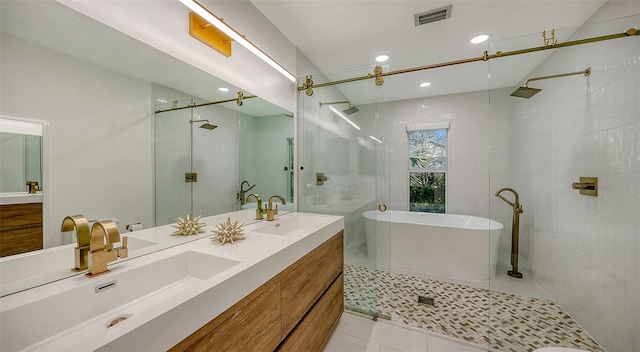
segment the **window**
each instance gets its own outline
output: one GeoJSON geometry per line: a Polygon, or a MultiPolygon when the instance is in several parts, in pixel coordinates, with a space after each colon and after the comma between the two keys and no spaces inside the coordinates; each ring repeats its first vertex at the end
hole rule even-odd
{"type": "Polygon", "coordinates": [[[428,129],[423,125],[413,129],[408,126],[409,150],[409,211],[440,213],[445,213],[445,198],[447,163],[447,139],[448,123],[446,127],[428,129]]]}

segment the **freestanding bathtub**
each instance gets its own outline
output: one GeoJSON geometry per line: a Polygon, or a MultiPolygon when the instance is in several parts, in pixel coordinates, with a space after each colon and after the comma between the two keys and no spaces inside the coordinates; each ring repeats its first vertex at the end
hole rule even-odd
{"type": "Polygon", "coordinates": [[[363,213],[369,259],[374,252],[377,269],[394,271],[427,278],[456,282],[477,282],[490,279],[494,275],[500,234],[503,227],[501,223],[483,218],[463,215],[424,213],[390,210],[383,212],[372,210],[363,213]]]}

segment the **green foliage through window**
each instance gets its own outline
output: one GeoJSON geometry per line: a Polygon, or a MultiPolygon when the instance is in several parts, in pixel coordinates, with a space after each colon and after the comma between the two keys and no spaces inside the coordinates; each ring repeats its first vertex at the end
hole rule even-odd
{"type": "Polygon", "coordinates": [[[447,129],[438,129],[436,130],[420,130],[408,132],[410,152],[409,153],[410,162],[409,167],[409,211],[441,213],[445,213],[445,200],[447,160],[447,129]]]}

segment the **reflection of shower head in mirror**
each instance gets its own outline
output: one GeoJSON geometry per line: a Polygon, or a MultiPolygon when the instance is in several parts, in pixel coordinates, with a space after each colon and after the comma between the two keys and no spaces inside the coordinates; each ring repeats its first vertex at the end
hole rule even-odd
{"type": "Polygon", "coordinates": [[[193,124],[193,123],[197,123],[206,122],[200,126],[199,127],[204,129],[211,130],[212,130],[218,127],[218,126],[211,124],[210,124],[208,120],[190,120],[189,122],[193,124]]]}
{"type": "Polygon", "coordinates": [[[334,102],[320,102],[320,106],[327,105],[345,104],[349,104],[349,107],[341,111],[347,115],[351,115],[359,111],[359,108],[356,106],[350,101],[336,101],[334,102]]]}

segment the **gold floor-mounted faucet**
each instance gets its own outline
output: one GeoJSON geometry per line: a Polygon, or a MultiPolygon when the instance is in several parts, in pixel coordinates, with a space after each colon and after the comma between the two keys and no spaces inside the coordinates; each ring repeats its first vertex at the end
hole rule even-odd
{"type": "Polygon", "coordinates": [[[257,185],[253,184],[255,185],[250,185],[250,183],[246,180],[241,183],[241,185],[240,189],[237,193],[237,200],[241,202],[241,206],[245,204],[245,194],[257,185]],[[244,189],[244,185],[246,184],[248,188],[246,189],[244,189]]]}
{"type": "Polygon", "coordinates": [[[268,206],[266,211],[267,215],[267,221],[273,221],[276,214],[277,216],[278,212],[278,206],[276,203],[275,209],[273,209],[272,204],[273,199],[276,198],[280,200],[282,205],[286,204],[284,197],[283,197],[279,195],[274,195],[269,198],[268,202],[268,206]]]}
{"type": "Polygon", "coordinates": [[[90,244],[90,271],[85,275],[89,277],[94,277],[111,271],[107,268],[107,264],[120,258],[126,258],[128,255],[127,240],[126,236],[122,238],[122,246],[118,248],[113,248],[114,243],[120,242],[120,235],[116,224],[111,220],[105,220],[94,223],[91,229],[90,244]]]}
{"type": "Polygon", "coordinates": [[[519,195],[514,189],[506,187],[508,188],[502,188],[496,192],[495,196],[499,197],[513,208],[512,235],[512,243],[511,258],[512,270],[508,271],[508,275],[515,278],[523,278],[522,273],[518,272],[519,238],[519,215],[524,212],[522,206],[519,202],[519,195]],[[504,191],[507,191],[513,193],[515,199],[513,203],[500,194],[504,191]]]}
{"type": "Polygon", "coordinates": [[[88,255],[90,248],[90,230],[88,220],[82,215],[65,216],[61,225],[61,232],[71,231],[75,230],[77,244],[75,250],[75,267],[71,270],[78,272],[86,270],[88,267],[88,255]]]}
{"type": "Polygon", "coordinates": [[[246,203],[249,203],[251,198],[256,198],[257,202],[256,215],[256,220],[262,220],[266,211],[262,208],[262,201],[259,195],[257,193],[255,194],[250,194],[246,199],[246,203]]]}

